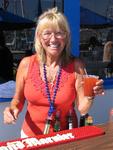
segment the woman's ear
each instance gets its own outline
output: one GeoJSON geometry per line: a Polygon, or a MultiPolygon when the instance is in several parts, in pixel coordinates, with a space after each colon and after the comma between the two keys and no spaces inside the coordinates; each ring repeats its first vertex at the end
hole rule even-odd
{"type": "Polygon", "coordinates": [[[36,34],[36,38],[40,38],[40,35],[38,31],[36,34]]]}
{"type": "Polygon", "coordinates": [[[38,39],[38,40],[41,44],[41,34],[38,32],[37,31],[35,38],[38,39]]]}

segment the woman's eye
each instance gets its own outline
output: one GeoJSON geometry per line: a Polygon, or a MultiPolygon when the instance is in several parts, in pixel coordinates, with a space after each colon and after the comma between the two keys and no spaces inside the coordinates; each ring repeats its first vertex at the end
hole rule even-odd
{"type": "Polygon", "coordinates": [[[49,32],[45,32],[47,33],[43,33],[43,35],[51,35],[51,33],[49,32]]]}

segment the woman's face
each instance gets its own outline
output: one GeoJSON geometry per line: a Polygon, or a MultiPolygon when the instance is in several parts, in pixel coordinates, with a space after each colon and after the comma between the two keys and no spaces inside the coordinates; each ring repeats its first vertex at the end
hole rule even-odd
{"type": "Polygon", "coordinates": [[[57,57],[60,56],[61,53],[64,49],[66,42],[66,32],[63,31],[59,29],[51,28],[48,28],[44,29],[41,33],[39,39],[40,37],[40,41],[44,49],[47,56],[57,57]]]}

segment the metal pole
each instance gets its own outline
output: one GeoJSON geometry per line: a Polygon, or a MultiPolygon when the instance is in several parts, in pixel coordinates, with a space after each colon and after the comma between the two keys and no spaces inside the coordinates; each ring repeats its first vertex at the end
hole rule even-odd
{"type": "Polygon", "coordinates": [[[21,8],[22,13],[22,17],[25,17],[24,10],[24,5],[23,7],[24,3],[23,5],[23,0],[20,0],[21,8]]]}

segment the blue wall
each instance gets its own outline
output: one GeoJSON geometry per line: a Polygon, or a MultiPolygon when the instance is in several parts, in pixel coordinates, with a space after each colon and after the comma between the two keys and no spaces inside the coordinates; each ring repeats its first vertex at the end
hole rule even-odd
{"type": "Polygon", "coordinates": [[[75,0],[77,1],[73,0],[73,1],[68,0],[64,0],[64,11],[65,15],[67,18],[68,19],[71,30],[72,42],[72,54],[75,56],[79,56],[79,42],[80,34],[79,36],[80,26],[80,0],[75,0]]]}

